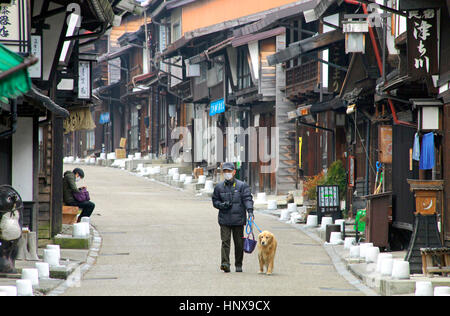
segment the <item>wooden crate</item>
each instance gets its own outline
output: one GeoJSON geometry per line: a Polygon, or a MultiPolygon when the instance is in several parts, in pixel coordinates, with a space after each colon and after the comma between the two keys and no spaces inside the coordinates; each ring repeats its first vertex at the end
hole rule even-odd
{"type": "Polygon", "coordinates": [[[434,273],[439,273],[443,275],[441,276],[446,276],[450,275],[450,248],[443,247],[445,248],[421,248],[422,262],[422,266],[423,274],[430,276],[434,273]]]}

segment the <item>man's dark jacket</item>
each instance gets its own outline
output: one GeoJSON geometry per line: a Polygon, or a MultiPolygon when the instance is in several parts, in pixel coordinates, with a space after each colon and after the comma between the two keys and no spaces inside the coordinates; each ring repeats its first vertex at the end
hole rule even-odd
{"type": "Polygon", "coordinates": [[[250,188],[247,184],[235,178],[233,182],[224,181],[216,185],[212,198],[213,206],[219,210],[218,219],[219,225],[230,226],[242,226],[246,224],[246,210],[251,215],[253,215],[253,199],[250,188]],[[225,209],[222,208],[223,203],[227,201],[232,202],[231,208],[225,209]]]}

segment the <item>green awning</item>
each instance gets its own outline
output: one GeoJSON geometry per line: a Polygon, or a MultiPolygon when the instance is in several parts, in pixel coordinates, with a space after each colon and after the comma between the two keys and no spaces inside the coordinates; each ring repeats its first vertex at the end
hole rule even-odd
{"type": "Polygon", "coordinates": [[[24,61],[24,58],[17,54],[11,51],[1,44],[0,45],[0,98],[4,99],[5,98],[13,99],[26,93],[30,90],[32,84],[27,69],[32,63],[24,61]]]}

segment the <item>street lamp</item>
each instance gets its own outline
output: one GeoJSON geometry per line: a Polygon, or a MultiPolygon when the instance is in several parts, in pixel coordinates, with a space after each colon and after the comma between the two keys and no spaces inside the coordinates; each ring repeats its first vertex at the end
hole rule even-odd
{"type": "Polygon", "coordinates": [[[346,54],[351,53],[365,53],[365,38],[366,34],[369,30],[368,23],[365,15],[358,15],[345,15],[343,22],[343,31],[345,34],[345,46],[346,54]]]}

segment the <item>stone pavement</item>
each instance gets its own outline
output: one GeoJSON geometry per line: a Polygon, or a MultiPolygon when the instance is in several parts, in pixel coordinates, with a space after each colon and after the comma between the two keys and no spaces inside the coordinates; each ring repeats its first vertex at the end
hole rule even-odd
{"type": "MultiPolygon", "coordinates": [[[[97,208],[92,218],[94,232],[91,250],[62,250],[62,263],[73,266],[66,280],[49,280],[41,281],[35,295],[211,295],[259,295],[263,296],[318,295],[389,295],[414,295],[415,282],[421,280],[431,280],[434,286],[450,285],[450,278],[437,277],[429,279],[421,275],[413,275],[410,280],[394,280],[374,274],[374,264],[367,264],[349,259],[347,250],[341,245],[326,245],[316,228],[308,228],[302,224],[291,224],[279,221],[279,211],[260,210],[255,212],[257,224],[263,229],[271,230],[280,239],[274,275],[269,277],[256,274],[258,269],[256,254],[245,255],[244,273],[223,274],[219,269],[220,241],[215,210],[211,208],[209,199],[155,180],[142,177],[135,177],[133,173],[117,169],[83,166],[87,175],[86,181],[97,208]]],[[[15,279],[0,277],[0,285],[15,285],[15,279]]],[[[34,262],[17,261],[17,268],[32,267],[34,262]]],[[[404,258],[404,252],[393,253],[394,258],[404,258]]],[[[43,250],[39,249],[40,257],[43,250]]]]}

